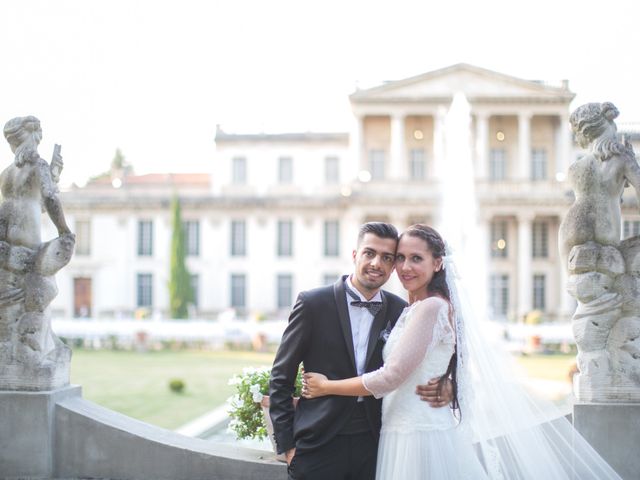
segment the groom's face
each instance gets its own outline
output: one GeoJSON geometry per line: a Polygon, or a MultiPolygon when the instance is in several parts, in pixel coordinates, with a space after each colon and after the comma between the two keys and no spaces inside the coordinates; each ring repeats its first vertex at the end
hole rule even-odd
{"type": "Polygon", "coordinates": [[[395,254],[397,243],[396,239],[381,238],[372,233],[366,233],[358,246],[357,250],[353,250],[353,257],[355,268],[354,274],[356,287],[364,294],[369,293],[375,293],[389,278],[394,268],[395,254]]]}

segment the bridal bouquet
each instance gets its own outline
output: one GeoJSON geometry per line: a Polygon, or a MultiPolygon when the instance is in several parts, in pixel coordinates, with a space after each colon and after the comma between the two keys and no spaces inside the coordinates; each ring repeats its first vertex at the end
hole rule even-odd
{"type": "MultiPolygon", "coordinates": [[[[261,367],[259,368],[244,368],[242,374],[233,376],[228,383],[235,386],[236,392],[228,401],[230,407],[229,414],[231,419],[229,428],[235,432],[238,439],[253,438],[262,439],[268,436],[267,426],[263,406],[268,407],[269,380],[271,371],[270,367],[261,367]]],[[[302,370],[299,369],[295,385],[294,397],[300,397],[302,385],[302,370]]]]}

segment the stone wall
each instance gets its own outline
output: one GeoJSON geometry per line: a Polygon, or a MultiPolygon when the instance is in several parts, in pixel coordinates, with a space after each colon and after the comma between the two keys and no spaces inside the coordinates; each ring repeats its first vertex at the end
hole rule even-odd
{"type": "Polygon", "coordinates": [[[0,430],[0,478],[101,478],[125,480],[186,480],[281,479],[286,477],[286,465],[275,460],[273,454],[261,451],[216,444],[199,439],[187,437],[135,420],[102,407],[82,398],[80,386],[74,386],[47,392],[0,392],[0,416],[2,423],[0,430]]]}

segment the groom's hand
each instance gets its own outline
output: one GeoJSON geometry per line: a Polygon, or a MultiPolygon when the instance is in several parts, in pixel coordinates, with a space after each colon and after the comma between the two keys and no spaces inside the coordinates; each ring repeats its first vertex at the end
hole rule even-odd
{"type": "Polygon", "coordinates": [[[287,465],[290,465],[293,458],[295,455],[296,449],[295,447],[285,452],[285,458],[287,465]]]}
{"type": "Polygon", "coordinates": [[[443,384],[440,392],[438,395],[438,384],[439,378],[430,379],[426,385],[417,385],[415,393],[420,396],[421,401],[427,401],[431,407],[438,408],[448,405],[453,399],[453,391],[452,384],[450,379],[446,379],[443,384]]]}
{"type": "Polygon", "coordinates": [[[311,399],[327,395],[325,391],[325,386],[327,383],[327,377],[322,374],[311,372],[305,372],[302,379],[302,389],[301,393],[304,398],[311,399]]]}

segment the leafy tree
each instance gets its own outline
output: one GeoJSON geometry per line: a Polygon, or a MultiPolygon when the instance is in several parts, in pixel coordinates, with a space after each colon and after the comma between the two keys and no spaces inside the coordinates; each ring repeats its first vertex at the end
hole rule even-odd
{"type": "Polygon", "coordinates": [[[122,169],[126,166],[125,158],[120,149],[121,148],[117,148],[111,163],[111,168],[114,169],[122,169]]]}
{"type": "Polygon", "coordinates": [[[181,216],[181,206],[180,201],[177,196],[174,196],[171,207],[173,220],[170,253],[169,305],[170,313],[171,318],[188,318],[188,304],[194,300],[193,290],[191,286],[191,278],[185,262],[186,252],[184,227],[181,216]]]}
{"type": "Polygon", "coordinates": [[[109,178],[115,173],[116,173],[118,177],[121,177],[133,174],[133,166],[127,161],[120,148],[116,148],[115,153],[110,165],[110,169],[97,175],[90,177],[89,182],[109,178]]]}

